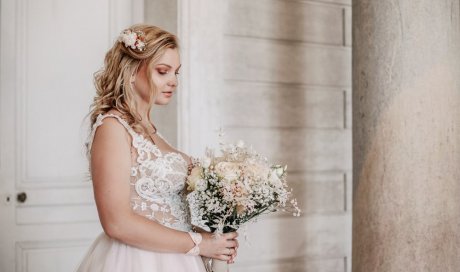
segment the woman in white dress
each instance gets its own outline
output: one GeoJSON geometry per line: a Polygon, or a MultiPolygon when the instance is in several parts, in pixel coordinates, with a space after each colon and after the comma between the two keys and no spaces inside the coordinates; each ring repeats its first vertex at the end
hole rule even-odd
{"type": "Polygon", "coordinates": [[[96,203],[100,221],[104,231],[94,242],[78,268],[77,272],[183,272],[206,271],[200,256],[222,260],[232,264],[238,246],[237,233],[229,233],[218,237],[191,226],[189,214],[184,196],[185,182],[192,161],[190,157],[174,148],[163,138],[149,118],[152,104],[167,105],[175,91],[178,83],[177,78],[180,66],[177,37],[155,26],[135,25],[121,33],[118,40],[106,55],[103,69],[95,74],[95,84],[97,91],[90,115],[92,127],[87,145],[88,155],[96,203]]]}

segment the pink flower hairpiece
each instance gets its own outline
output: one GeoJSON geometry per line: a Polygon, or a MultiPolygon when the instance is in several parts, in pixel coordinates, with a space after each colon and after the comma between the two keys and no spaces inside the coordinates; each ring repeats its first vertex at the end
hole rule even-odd
{"type": "Polygon", "coordinates": [[[124,43],[125,47],[129,47],[132,49],[137,49],[140,51],[144,51],[145,49],[145,37],[143,32],[141,31],[135,31],[135,32],[130,29],[127,29],[120,33],[120,34],[118,38],[118,41],[124,43]]]}

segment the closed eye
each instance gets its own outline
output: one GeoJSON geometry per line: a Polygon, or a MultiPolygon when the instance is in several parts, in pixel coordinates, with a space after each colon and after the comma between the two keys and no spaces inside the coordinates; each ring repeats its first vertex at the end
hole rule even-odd
{"type": "MultiPolygon", "coordinates": [[[[158,72],[159,74],[164,75],[168,73],[169,71],[169,69],[167,70],[160,70],[159,68],[158,72]]],[[[172,66],[168,64],[163,63],[159,63],[161,64],[158,64],[158,66],[165,66],[169,68],[172,69],[172,66]]],[[[179,70],[181,67],[181,63],[176,70],[175,75],[179,75],[180,73],[179,74],[179,70]]]]}

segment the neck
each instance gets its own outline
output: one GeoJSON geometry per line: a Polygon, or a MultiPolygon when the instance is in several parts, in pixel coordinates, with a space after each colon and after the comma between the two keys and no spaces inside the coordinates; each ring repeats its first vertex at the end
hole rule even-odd
{"type": "Polygon", "coordinates": [[[137,112],[141,117],[142,119],[142,123],[149,123],[149,110],[147,109],[144,110],[138,109],[137,112]]]}
{"type": "Polygon", "coordinates": [[[141,117],[143,121],[144,122],[148,122],[149,118],[150,109],[148,104],[141,98],[138,95],[136,98],[136,102],[137,106],[136,111],[141,117]]]}
{"type": "Polygon", "coordinates": [[[145,131],[149,134],[152,133],[156,133],[157,130],[154,124],[151,122],[149,117],[150,109],[148,106],[148,104],[143,101],[144,100],[140,101],[138,100],[136,112],[140,115],[142,119],[141,124],[147,131],[145,131]],[[154,129],[153,130],[153,131],[150,130],[154,129]]]}

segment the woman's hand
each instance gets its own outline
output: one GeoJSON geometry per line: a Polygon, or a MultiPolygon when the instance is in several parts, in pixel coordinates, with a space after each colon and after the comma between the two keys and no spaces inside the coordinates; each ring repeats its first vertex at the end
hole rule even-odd
{"type": "Polygon", "coordinates": [[[226,233],[219,235],[214,234],[205,232],[206,233],[201,233],[203,238],[199,246],[200,250],[200,255],[211,258],[226,261],[229,263],[233,263],[237,253],[237,249],[239,245],[237,240],[238,234],[237,232],[226,233]]]}

